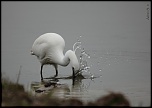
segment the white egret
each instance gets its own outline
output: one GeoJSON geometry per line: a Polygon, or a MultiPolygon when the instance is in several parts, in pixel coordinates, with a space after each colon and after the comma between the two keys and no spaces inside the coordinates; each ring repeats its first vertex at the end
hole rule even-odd
{"type": "Polygon", "coordinates": [[[41,76],[41,80],[43,80],[42,69],[43,69],[43,65],[49,64],[54,66],[56,71],[56,75],[54,76],[55,78],[58,74],[58,65],[65,66],[66,66],[70,63],[72,67],[73,73],[73,78],[75,77],[75,73],[79,71],[80,65],[79,67],[79,62],[75,53],[76,50],[68,50],[65,54],[64,56],[63,51],[65,46],[65,42],[63,38],[58,34],[54,33],[46,33],[42,35],[35,40],[32,47],[31,51],[31,55],[33,55],[37,56],[37,57],[41,64],[41,68],[40,72],[41,76]]]}

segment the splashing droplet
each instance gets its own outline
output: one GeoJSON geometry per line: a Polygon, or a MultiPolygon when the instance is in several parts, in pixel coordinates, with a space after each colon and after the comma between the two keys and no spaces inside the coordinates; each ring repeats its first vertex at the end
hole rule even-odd
{"type": "Polygon", "coordinates": [[[91,75],[91,78],[94,78],[94,75],[91,75]]]}
{"type": "Polygon", "coordinates": [[[95,57],[95,53],[94,51],[94,55],[95,57]]]}
{"type": "Polygon", "coordinates": [[[100,65],[100,62],[98,60],[97,64],[100,65]]]}

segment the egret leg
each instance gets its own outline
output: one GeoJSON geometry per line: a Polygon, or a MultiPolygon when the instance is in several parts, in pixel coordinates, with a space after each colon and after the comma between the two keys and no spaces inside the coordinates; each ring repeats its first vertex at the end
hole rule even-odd
{"type": "Polygon", "coordinates": [[[75,78],[75,72],[73,67],[72,66],[73,76],[71,77],[75,78]]]}
{"type": "Polygon", "coordinates": [[[41,78],[41,82],[43,80],[42,69],[43,69],[43,65],[41,65],[41,72],[40,70],[41,78]]]}
{"type": "Polygon", "coordinates": [[[57,77],[58,75],[58,65],[54,65],[56,73],[57,74],[53,77],[57,77]]]}
{"type": "Polygon", "coordinates": [[[75,83],[75,76],[74,67],[72,67],[73,74],[72,77],[72,85],[76,84],[75,83]]]}

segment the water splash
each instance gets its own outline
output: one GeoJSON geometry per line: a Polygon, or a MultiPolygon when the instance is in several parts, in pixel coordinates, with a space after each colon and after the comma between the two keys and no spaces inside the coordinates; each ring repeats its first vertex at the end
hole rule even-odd
{"type": "Polygon", "coordinates": [[[83,72],[89,72],[87,73],[91,74],[90,70],[90,66],[88,66],[88,62],[87,61],[90,57],[90,55],[86,52],[84,48],[81,49],[80,60],[80,70],[81,74],[83,72]]]}
{"type": "MultiPolygon", "coordinates": [[[[73,50],[75,53],[77,49],[81,49],[81,42],[79,38],[78,37],[77,42],[76,41],[73,46],[73,50]],[[75,47],[76,47],[76,48],[75,49],[75,47]]],[[[81,35],[80,38],[82,37],[81,35]]]]}
{"type": "MultiPolygon", "coordinates": [[[[93,74],[92,74],[90,70],[91,70],[92,67],[93,69],[94,64],[90,63],[92,64],[88,64],[91,62],[89,62],[90,58],[96,56],[96,52],[94,50],[93,56],[90,56],[89,52],[88,54],[87,52],[83,46],[81,40],[80,42],[80,38],[82,38],[82,36],[78,37],[76,42],[75,42],[73,46],[73,50],[74,52],[78,51],[77,54],[78,59],[79,57],[80,68],[79,72],[75,75],[83,75],[81,74],[86,73],[90,74],[87,76],[83,76],[88,79],[89,78],[92,80],[95,78],[101,77],[93,74]]],[[[100,61],[97,62],[98,68],[100,64],[100,61]]],[[[101,74],[101,69],[99,69],[98,70],[101,74]]]]}
{"type": "Polygon", "coordinates": [[[81,44],[82,43],[77,41],[73,46],[73,50],[75,53],[78,48],[81,49],[81,44]],[[79,43],[80,45],[78,45],[79,43]],[[76,49],[75,47],[76,45],[76,49]]]}
{"type": "MultiPolygon", "coordinates": [[[[87,71],[92,77],[93,73],[92,75],[90,71],[90,66],[88,66],[88,64],[87,60],[90,59],[90,55],[86,52],[84,48],[82,47],[80,39],[78,38],[76,42],[74,43],[73,47],[73,51],[76,52],[79,48],[80,52],[80,53],[79,57],[78,55],[80,64],[80,69],[78,73],[81,74],[84,72],[86,73],[87,71]]],[[[81,35],[80,38],[82,37],[81,35]]]]}

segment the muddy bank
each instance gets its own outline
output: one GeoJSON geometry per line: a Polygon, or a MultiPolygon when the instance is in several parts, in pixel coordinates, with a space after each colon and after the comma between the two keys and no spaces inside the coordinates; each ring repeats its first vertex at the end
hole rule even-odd
{"type": "Polygon", "coordinates": [[[109,92],[110,93],[106,95],[99,98],[94,101],[90,101],[86,103],[80,100],[75,98],[65,99],[61,99],[53,97],[50,94],[42,95],[38,97],[32,95],[26,92],[25,91],[23,85],[17,84],[12,82],[5,79],[2,79],[2,101],[1,105],[4,106],[130,106],[129,100],[121,93],[109,92]]]}

